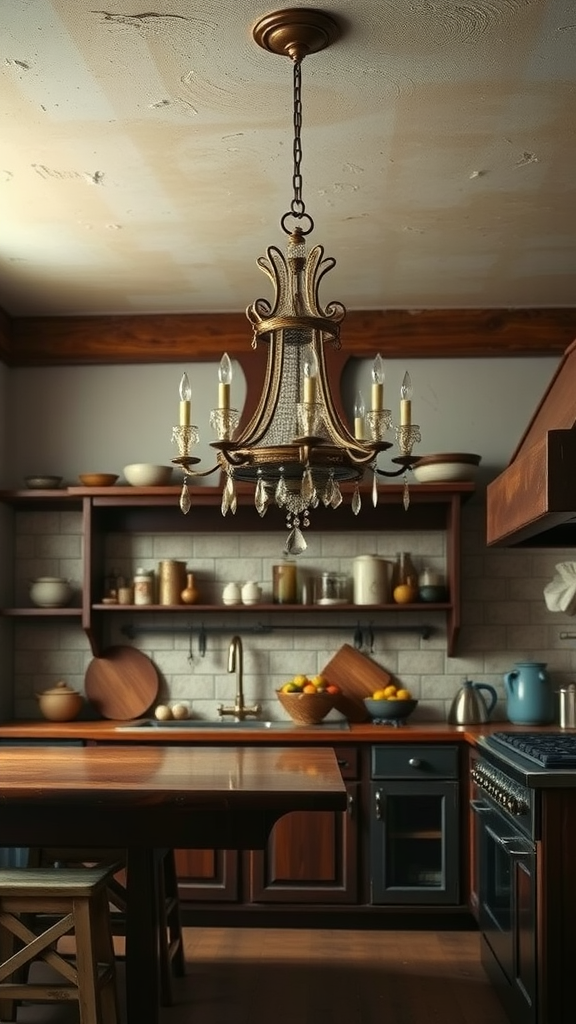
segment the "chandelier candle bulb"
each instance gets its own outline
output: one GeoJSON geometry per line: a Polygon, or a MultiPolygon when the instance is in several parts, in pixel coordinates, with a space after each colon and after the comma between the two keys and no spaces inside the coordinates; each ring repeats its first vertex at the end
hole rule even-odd
{"type": "Polygon", "coordinates": [[[372,411],[377,412],[381,412],[384,407],[384,385],[385,375],[383,367],[383,363],[380,353],[374,359],[372,371],[372,385],[371,389],[372,405],[372,411]]]}
{"type": "Polygon", "coordinates": [[[179,408],[179,426],[189,426],[191,421],[191,388],[187,374],[183,373],[180,383],[179,390],[180,399],[179,408]]]}
{"type": "Polygon", "coordinates": [[[400,426],[411,426],[411,402],[413,391],[410,377],[407,371],[404,376],[400,392],[401,396],[400,409],[400,426]]]}
{"type": "Polygon", "coordinates": [[[218,392],[218,407],[223,410],[228,410],[230,407],[230,389],[232,378],[232,365],[228,354],[224,353],[219,364],[218,377],[219,381],[218,392]]]}
{"type": "Polygon", "coordinates": [[[365,440],[365,406],[363,396],[361,392],[358,392],[354,408],[354,433],[355,439],[361,441],[365,440]]]}

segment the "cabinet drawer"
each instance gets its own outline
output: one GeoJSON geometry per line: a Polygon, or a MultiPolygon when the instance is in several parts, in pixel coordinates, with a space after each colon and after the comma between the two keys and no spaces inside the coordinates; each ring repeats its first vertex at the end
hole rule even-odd
{"type": "Polygon", "coordinates": [[[372,778],[458,778],[458,747],[448,745],[430,745],[397,743],[372,747],[371,768],[372,778]]]}
{"type": "Polygon", "coordinates": [[[350,746],[343,746],[339,747],[335,747],[334,751],[343,779],[354,779],[358,778],[359,772],[359,767],[358,748],[350,746]]]}

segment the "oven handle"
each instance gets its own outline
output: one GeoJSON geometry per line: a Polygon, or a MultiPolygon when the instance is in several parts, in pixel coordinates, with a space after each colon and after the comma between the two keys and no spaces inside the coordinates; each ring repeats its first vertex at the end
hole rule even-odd
{"type": "Polygon", "coordinates": [[[490,805],[485,801],[475,799],[471,799],[469,802],[470,806],[475,813],[480,814],[489,812],[491,809],[490,805]]]}
{"type": "Polygon", "coordinates": [[[503,846],[508,854],[513,857],[520,857],[534,853],[536,847],[527,839],[523,839],[518,836],[507,837],[499,838],[495,836],[496,841],[503,846]],[[520,848],[515,849],[511,848],[513,843],[520,848]]]}

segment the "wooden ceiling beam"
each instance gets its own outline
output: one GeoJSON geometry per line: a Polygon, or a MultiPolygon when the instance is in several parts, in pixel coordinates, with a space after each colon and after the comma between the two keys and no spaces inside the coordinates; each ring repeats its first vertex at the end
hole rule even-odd
{"type": "MultiPolygon", "coordinates": [[[[217,360],[224,350],[237,359],[251,352],[251,330],[244,313],[196,314],[21,317],[11,319],[4,314],[0,320],[0,360],[13,367],[67,365],[161,363],[217,360]]],[[[369,357],[379,350],[386,358],[444,358],[561,355],[576,337],[576,308],[536,308],[532,309],[457,309],[349,311],[342,327],[342,344],[346,357],[369,357]]]]}

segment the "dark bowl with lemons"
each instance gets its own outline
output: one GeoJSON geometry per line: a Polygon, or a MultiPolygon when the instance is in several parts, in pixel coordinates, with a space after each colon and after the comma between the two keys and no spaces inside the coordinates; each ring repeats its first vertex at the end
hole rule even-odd
{"type": "Polygon", "coordinates": [[[400,725],[404,723],[414,711],[419,703],[417,699],[401,699],[397,698],[385,699],[364,698],[364,704],[368,713],[374,724],[385,724],[390,723],[396,725],[400,725]]]}

